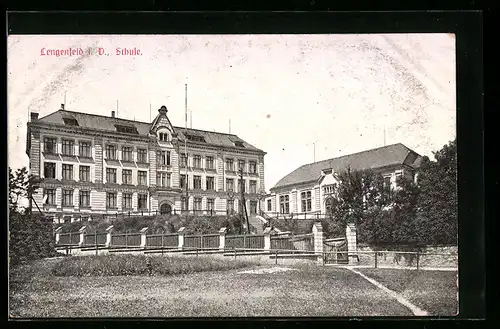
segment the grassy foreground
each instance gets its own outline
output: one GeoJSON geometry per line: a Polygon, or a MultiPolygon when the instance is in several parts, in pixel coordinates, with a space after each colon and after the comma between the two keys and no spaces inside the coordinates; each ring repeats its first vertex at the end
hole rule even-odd
{"type": "MultiPolygon", "coordinates": [[[[411,312],[405,307],[355,273],[342,268],[299,265],[286,267],[290,271],[255,273],[241,273],[251,270],[268,270],[277,267],[272,265],[222,271],[174,275],[84,276],[55,276],[52,271],[62,263],[70,260],[43,260],[12,270],[10,274],[10,285],[9,310],[11,317],[22,318],[47,317],[51,318],[68,317],[229,317],[358,316],[412,316],[411,312]]],[[[282,269],[286,266],[277,266],[282,269]]]]}
{"type": "Polygon", "coordinates": [[[417,306],[427,311],[433,316],[455,316],[458,312],[458,303],[457,294],[458,290],[457,283],[457,271],[425,271],[385,269],[363,268],[357,270],[379,282],[388,288],[399,293],[405,298],[417,306]]]}
{"type": "Polygon", "coordinates": [[[56,276],[109,276],[132,275],[166,275],[189,274],[198,272],[217,271],[222,271],[259,265],[253,262],[228,260],[217,260],[209,258],[190,258],[163,256],[156,256],[134,255],[107,255],[72,257],[65,258],[52,268],[52,273],[56,276]]]}

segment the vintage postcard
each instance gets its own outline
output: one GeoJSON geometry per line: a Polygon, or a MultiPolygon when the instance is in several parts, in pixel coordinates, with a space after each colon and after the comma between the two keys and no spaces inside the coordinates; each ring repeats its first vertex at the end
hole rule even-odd
{"type": "Polygon", "coordinates": [[[8,35],[9,292],[10,318],[195,317],[276,317],[453,316],[458,314],[458,252],[455,34],[412,34],[70,35],[8,35]]]}

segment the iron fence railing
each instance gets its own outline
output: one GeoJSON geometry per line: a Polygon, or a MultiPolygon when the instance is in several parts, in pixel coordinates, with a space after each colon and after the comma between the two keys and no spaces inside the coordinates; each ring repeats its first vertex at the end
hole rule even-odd
{"type": "Polygon", "coordinates": [[[245,244],[245,235],[228,235],[230,236],[226,236],[225,245],[226,248],[244,248],[245,244]]]}
{"type": "Polygon", "coordinates": [[[193,236],[184,236],[184,242],[183,247],[192,248],[202,248],[202,236],[200,235],[197,235],[193,236]]]}
{"type": "Polygon", "coordinates": [[[275,212],[265,211],[260,213],[261,216],[267,219],[271,219],[294,220],[292,219],[301,220],[320,220],[325,219],[330,217],[330,214],[322,213],[318,211],[308,212],[299,212],[295,213],[291,212],[287,213],[279,212],[275,212]]]}
{"type": "Polygon", "coordinates": [[[99,245],[103,245],[106,243],[107,235],[106,233],[95,233],[93,234],[85,234],[84,237],[84,245],[93,245],[97,244],[99,245]]]}
{"type": "Polygon", "coordinates": [[[178,245],[178,234],[156,234],[152,235],[147,235],[146,238],[146,246],[151,247],[177,247],[178,245]]]}
{"type": "Polygon", "coordinates": [[[140,246],[141,242],[141,234],[139,233],[126,234],[128,233],[124,234],[115,234],[111,236],[111,245],[114,246],[122,246],[126,247],[131,246],[140,246]]]}
{"type": "Polygon", "coordinates": [[[80,241],[80,233],[78,232],[71,232],[67,233],[63,233],[59,235],[59,240],[58,244],[61,245],[78,245],[80,241]]]}
{"type": "Polygon", "coordinates": [[[264,240],[264,235],[247,235],[245,239],[244,237],[244,246],[245,248],[258,249],[263,249],[265,245],[264,240]]]}
{"type": "Polygon", "coordinates": [[[210,235],[203,235],[202,238],[202,248],[218,248],[220,243],[220,238],[218,234],[214,234],[210,235]]]}

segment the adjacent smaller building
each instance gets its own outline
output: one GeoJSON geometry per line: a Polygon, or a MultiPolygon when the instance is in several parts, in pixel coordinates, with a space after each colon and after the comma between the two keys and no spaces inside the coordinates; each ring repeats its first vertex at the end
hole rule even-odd
{"type": "Polygon", "coordinates": [[[270,190],[270,194],[266,197],[264,212],[271,216],[277,213],[284,214],[299,214],[309,218],[325,213],[335,189],[339,182],[337,173],[349,167],[354,170],[362,170],[371,169],[383,175],[384,179],[394,187],[396,186],[396,179],[400,176],[416,180],[416,170],[420,166],[423,157],[401,143],[395,144],[308,164],[302,166],[285,176],[270,190]]]}

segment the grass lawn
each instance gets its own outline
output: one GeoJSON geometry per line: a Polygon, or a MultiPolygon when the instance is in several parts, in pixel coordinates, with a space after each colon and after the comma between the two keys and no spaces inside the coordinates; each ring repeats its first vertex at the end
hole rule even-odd
{"type": "Polygon", "coordinates": [[[274,268],[274,265],[258,266],[242,269],[174,275],[130,276],[54,276],[51,269],[62,260],[41,260],[11,271],[10,276],[10,316],[15,317],[153,317],[254,317],[329,316],[411,316],[412,312],[358,275],[342,268],[300,265],[294,266],[292,271],[257,274],[240,272],[249,270],[274,268]]]}
{"type": "Polygon", "coordinates": [[[457,271],[425,271],[390,269],[361,268],[356,270],[379,282],[388,288],[399,293],[405,298],[417,306],[427,311],[432,316],[453,316],[457,314],[458,306],[457,293],[458,289],[456,284],[457,276],[457,271]]]}

